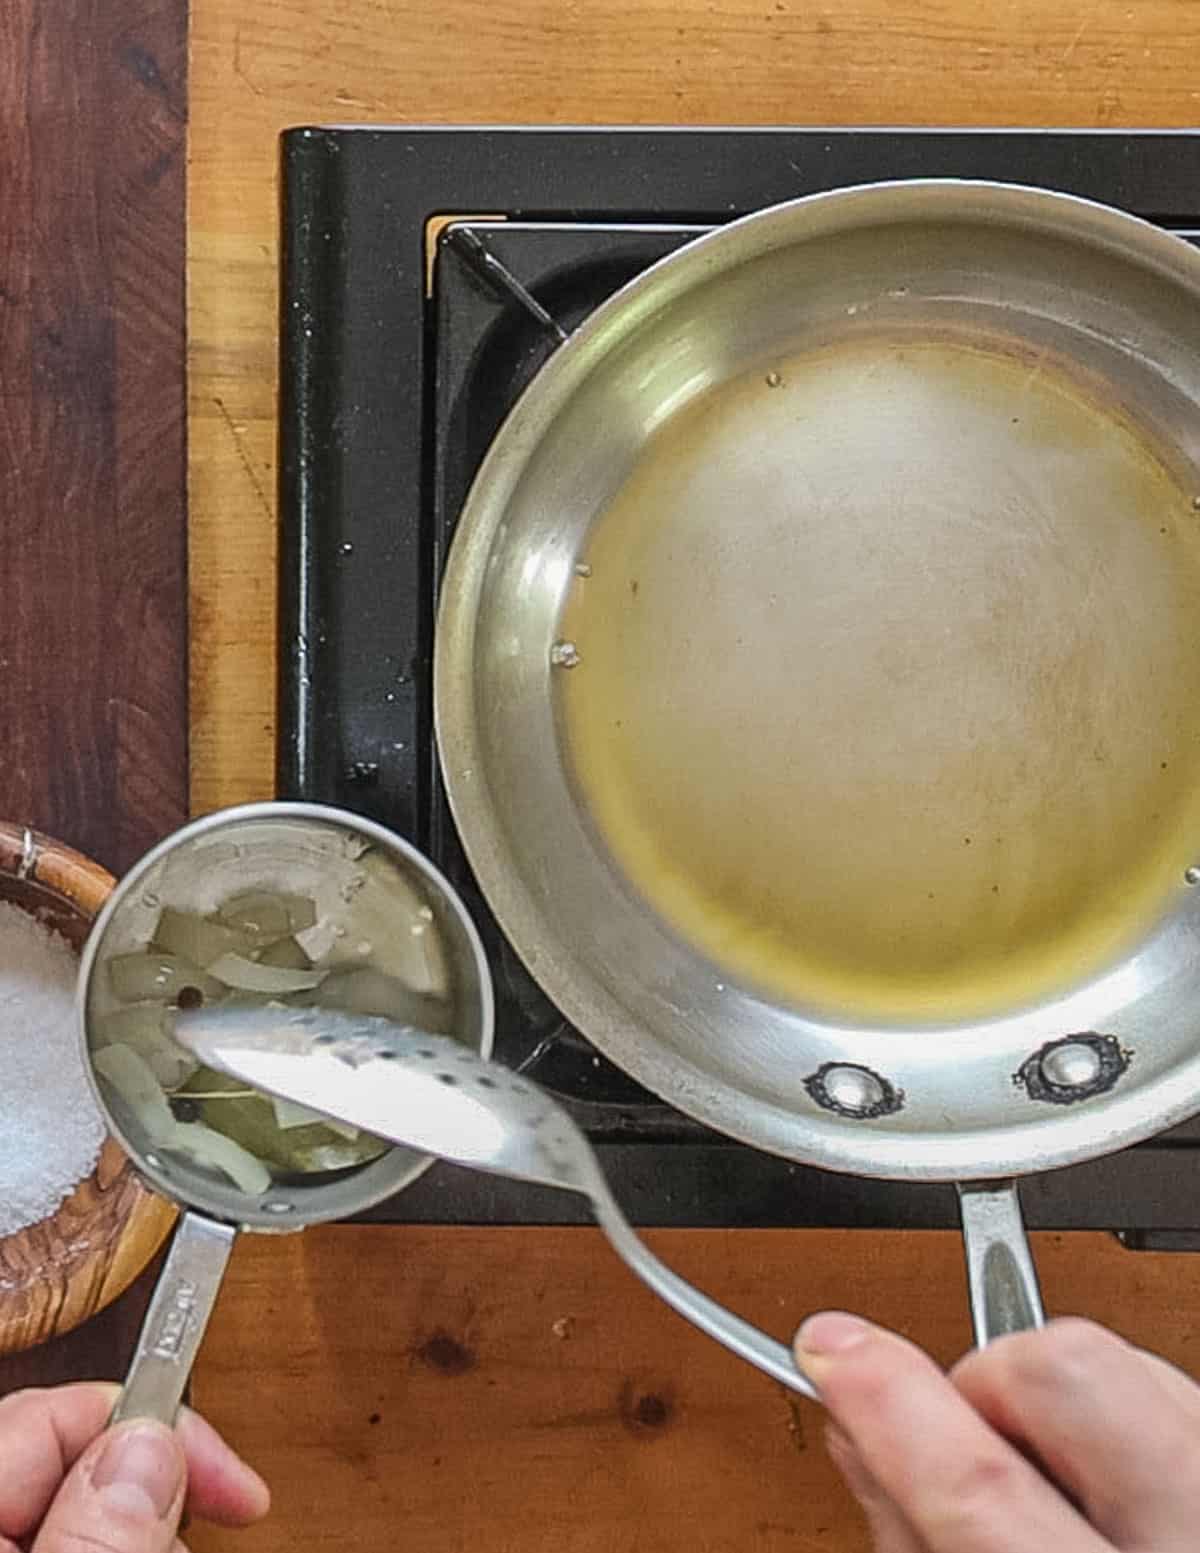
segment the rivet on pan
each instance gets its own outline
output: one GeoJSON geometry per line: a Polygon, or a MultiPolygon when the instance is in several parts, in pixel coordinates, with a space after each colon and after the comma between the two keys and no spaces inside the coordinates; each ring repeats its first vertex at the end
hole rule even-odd
{"type": "Polygon", "coordinates": [[[575,644],[569,641],[559,641],[552,646],[550,654],[551,664],[558,667],[573,668],[581,662],[581,656],[575,644]]]}
{"type": "Polygon", "coordinates": [[[826,1063],[804,1081],[808,1093],[817,1104],[840,1115],[868,1121],[892,1113],[902,1108],[904,1098],[903,1093],[881,1076],[864,1066],[850,1063],[826,1063]]]}
{"type": "Polygon", "coordinates": [[[1024,1062],[1014,1078],[1015,1084],[1024,1088],[1032,1100],[1059,1105],[1072,1104],[1106,1092],[1114,1086],[1129,1066],[1130,1056],[1115,1036],[1089,1032],[1068,1035],[1047,1043],[1024,1062]]]}
{"type": "Polygon", "coordinates": [[[1093,1083],[1100,1073],[1102,1064],[1101,1056],[1090,1044],[1074,1041],[1068,1041],[1044,1053],[1041,1062],[1041,1073],[1048,1083],[1065,1087],[1079,1087],[1093,1083]]]}
{"type": "Polygon", "coordinates": [[[290,1202],[282,1200],[271,1200],[263,1204],[264,1211],[274,1214],[280,1215],[290,1213],[294,1211],[294,1205],[290,1202]]]}
{"type": "Polygon", "coordinates": [[[777,371],[772,370],[766,374],[766,383],[768,387],[775,388],[781,385],[782,381],[781,374],[777,371]]]}
{"type": "Polygon", "coordinates": [[[591,577],[592,573],[592,568],[590,564],[586,562],[581,561],[574,564],[574,574],[578,577],[584,579],[591,577]]]}
{"type": "Polygon", "coordinates": [[[1196,865],[1192,865],[1185,869],[1184,878],[1188,884],[1193,885],[1200,883],[1200,866],[1196,865]]]}

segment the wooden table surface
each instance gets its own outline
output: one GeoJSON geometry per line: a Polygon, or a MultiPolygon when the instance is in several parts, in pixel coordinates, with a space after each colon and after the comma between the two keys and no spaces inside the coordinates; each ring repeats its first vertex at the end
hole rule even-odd
{"type": "MultiPolygon", "coordinates": [[[[190,229],[189,233],[193,804],[199,810],[272,792],[275,187],[276,133],[300,122],[531,122],[1184,125],[1200,118],[1200,6],[1181,0],[669,0],[345,0],[192,0],[190,229]]],[[[624,1275],[592,1232],[334,1227],[291,1240],[247,1240],[240,1248],[196,1378],[198,1399],[274,1480],[278,1505],[270,1522],[243,1540],[248,1553],[307,1547],[542,1553],[860,1550],[866,1541],[818,1446],[820,1419],[689,1331],[624,1275]]],[[[719,1295],[783,1334],[811,1307],[843,1302],[904,1328],[949,1359],[968,1342],[959,1249],[949,1235],[672,1233],[654,1237],[671,1260],[719,1295]]],[[[1039,1237],[1050,1306],[1088,1311],[1187,1363],[1197,1267],[1193,1257],[1134,1256],[1102,1236],[1039,1237]]],[[[195,1527],[189,1540],[200,1553],[228,1540],[195,1527]]]]}
{"type": "MultiPolygon", "coordinates": [[[[118,873],[187,816],[184,261],[186,0],[64,1],[49,11],[36,0],[5,0],[0,12],[0,646],[0,819],[64,839],[118,873]]],[[[0,1359],[0,1394],[24,1384],[115,1373],[132,1347],[152,1280],[149,1273],[98,1319],[30,1353],[0,1359]]],[[[83,1283],[68,1298],[60,1266],[37,1305],[38,1318],[61,1328],[79,1309],[83,1283]]],[[[16,1244],[4,1252],[9,1266],[23,1267],[31,1247],[16,1244]]],[[[38,1232],[39,1256],[62,1246],[38,1232]]]]}

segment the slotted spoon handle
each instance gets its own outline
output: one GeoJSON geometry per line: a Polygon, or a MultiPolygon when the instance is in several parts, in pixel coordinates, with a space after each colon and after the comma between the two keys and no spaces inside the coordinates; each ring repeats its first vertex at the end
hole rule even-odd
{"type": "Polygon", "coordinates": [[[637,1236],[610,1195],[592,1197],[597,1220],[622,1260],[665,1302],[710,1337],[791,1390],[817,1402],[821,1400],[817,1387],[800,1371],[790,1350],[694,1287],[659,1260],[637,1236]]]}

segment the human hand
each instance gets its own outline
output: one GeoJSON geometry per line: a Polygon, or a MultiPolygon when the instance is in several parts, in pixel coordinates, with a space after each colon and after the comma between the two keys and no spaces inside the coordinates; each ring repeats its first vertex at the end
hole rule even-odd
{"type": "Polygon", "coordinates": [[[102,1383],[86,1383],[17,1392],[0,1400],[0,1553],[83,1553],[184,1553],[176,1533],[185,1504],[193,1515],[227,1526],[248,1525],[264,1516],[269,1506],[269,1492],[260,1477],[235,1454],[200,1416],[184,1409],[175,1432],[147,1421],[133,1421],[105,1430],[120,1388],[102,1383]]]}
{"type": "Polygon", "coordinates": [[[831,1417],[829,1451],[868,1516],[878,1553],[1182,1553],[1200,1548],[1200,1388],[1178,1370],[1089,1321],[1056,1319],[1041,1331],[1010,1335],[966,1356],[947,1377],[919,1349],[893,1334],[841,1313],[824,1313],[805,1322],[796,1338],[796,1361],[818,1386],[831,1417]]]}

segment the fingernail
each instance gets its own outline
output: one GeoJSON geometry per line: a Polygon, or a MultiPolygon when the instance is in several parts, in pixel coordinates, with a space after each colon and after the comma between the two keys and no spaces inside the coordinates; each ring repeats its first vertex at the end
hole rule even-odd
{"type": "Polygon", "coordinates": [[[180,1449],[172,1431],[159,1423],[141,1422],[112,1432],[93,1472],[93,1483],[108,1504],[128,1516],[147,1521],[163,1519],[173,1506],[182,1482],[184,1466],[180,1449]]]}
{"type": "Polygon", "coordinates": [[[843,1354],[863,1342],[872,1331],[870,1324],[858,1317],[842,1312],[823,1312],[807,1318],[796,1335],[796,1347],[805,1355],[824,1357],[843,1354]]]}

